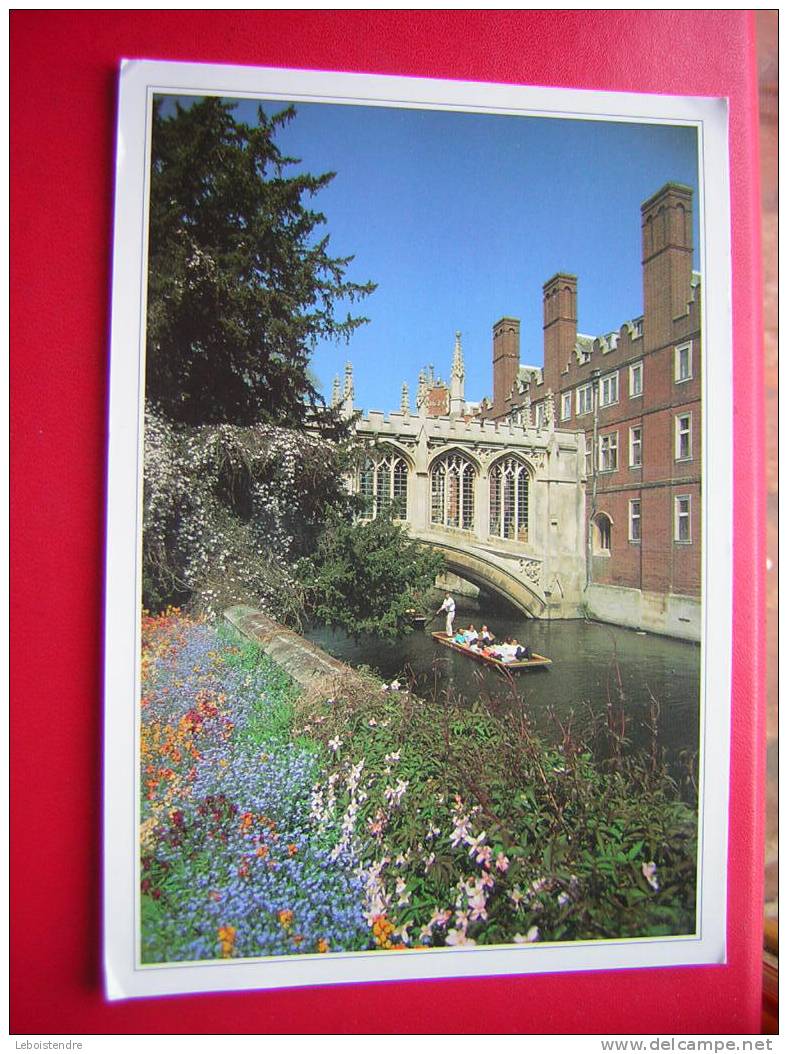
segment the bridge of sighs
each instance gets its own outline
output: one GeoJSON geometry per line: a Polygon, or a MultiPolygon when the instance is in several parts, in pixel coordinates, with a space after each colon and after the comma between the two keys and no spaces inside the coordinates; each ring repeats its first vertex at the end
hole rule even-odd
{"type": "Polygon", "coordinates": [[[552,421],[531,426],[403,412],[386,414],[373,411],[356,419],[356,432],[367,445],[367,455],[356,474],[353,487],[365,497],[372,517],[389,507],[408,527],[411,536],[442,551],[449,569],[464,579],[500,595],[530,616],[565,618],[581,615],[581,595],[585,585],[585,445],[583,433],[555,430],[552,421]]]}

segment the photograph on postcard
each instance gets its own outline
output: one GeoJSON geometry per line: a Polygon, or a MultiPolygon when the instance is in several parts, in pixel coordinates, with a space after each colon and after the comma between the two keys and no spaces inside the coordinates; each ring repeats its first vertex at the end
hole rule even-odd
{"type": "MultiPolygon", "coordinates": [[[[140,184],[138,377],[135,553],[134,886],[135,968],[350,960],[360,980],[372,961],[410,961],[410,977],[474,971],[466,956],[504,952],[499,965],[480,957],[475,973],[573,968],[572,949],[616,949],[616,964],[720,960],[724,954],[724,847],[728,701],[708,683],[709,561],[728,545],[729,520],[709,518],[709,478],[725,476],[728,438],[707,443],[709,196],[702,119],[574,111],[567,91],[564,106],[469,105],[402,102],[395,93],[299,92],[293,72],[280,91],[228,91],[225,80],[151,79],[146,91],[140,184]],[[723,905],[711,946],[701,939],[711,905],[723,905]],[[566,965],[526,958],[546,949],[567,954],[566,965]]],[[[715,372],[729,354],[723,321],[712,361],[715,372]]]]}

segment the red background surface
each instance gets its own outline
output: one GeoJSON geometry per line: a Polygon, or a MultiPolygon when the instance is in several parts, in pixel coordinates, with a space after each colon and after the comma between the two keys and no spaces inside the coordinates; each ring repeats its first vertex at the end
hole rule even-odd
{"type": "Polygon", "coordinates": [[[763,700],[763,439],[757,138],[753,24],[746,11],[657,11],[11,12],[12,391],[11,886],[11,1033],[585,1033],[717,1033],[758,1031],[762,873],[763,700]],[[111,238],[117,68],[122,57],[283,66],[616,90],[730,97],[734,282],[736,558],[735,633],[727,966],[429,982],[404,982],[106,1003],[102,996],[100,927],[103,525],[111,238]]]}

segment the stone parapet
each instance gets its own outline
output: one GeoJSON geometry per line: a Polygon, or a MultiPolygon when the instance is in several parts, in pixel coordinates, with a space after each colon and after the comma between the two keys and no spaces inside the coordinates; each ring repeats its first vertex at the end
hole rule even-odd
{"type": "Polygon", "coordinates": [[[258,644],[269,657],[302,687],[309,688],[318,681],[329,683],[333,681],[347,684],[349,680],[357,680],[360,688],[366,682],[353,668],[338,660],[317,646],[258,610],[244,605],[228,608],[224,613],[225,620],[244,636],[258,644]]]}
{"type": "Polygon", "coordinates": [[[369,435],[416,440],[424,433],[428,440],[441,440],[448,444],[452,442],[460,443],[491,442],[503,449],[511,447],[546,447],[553,435],[562,449],[577,450],[579,445],[577,432],[556,430],[548,423],[541,427],[478,419],[466,420],[449,416],[424,418],[414,415],[396,412],[369,411],[366,415],[359,417],[355,423],[356,433],[363,438],[369,435]]]}

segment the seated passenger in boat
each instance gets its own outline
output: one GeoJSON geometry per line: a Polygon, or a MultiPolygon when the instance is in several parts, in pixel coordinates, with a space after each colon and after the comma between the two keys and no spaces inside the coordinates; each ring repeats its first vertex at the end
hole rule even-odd
{"type": "Polygon", "coordinates": [[[465,631],[464,636],[466,645],[470,645],[474,643],[478,640],[479,636],[473,624],[471,624],[465,631]]]}
{"type": "Polygon", "coordinates": [[[484,644],[489,644],[493,642],[495,638],[494,633],[493,635],[485,623],[481,628],[479,635],[480,640],[484,644]]]}
{"type": "Polygon", "coordinates": [[[526,645],[520,645],[518,641],[514,638],[512,638],[512,644],[515,649],[515,659],[518,661],[526,661],[531,659],[532,655],[530,646],[526,645]]]}
{"type": "Polygon", "coordinates": [[[498,649],[501,661],[505,663],[516,661],[517,657],[517,649],[516,645],[511,637],[508,637],[505,641],[498,649]]]}
{"type": "Polygon", "coordinates": [[[461,629],[458,629],[453,638],[454,643],[465,645],[465,631],[461,629]]]}

